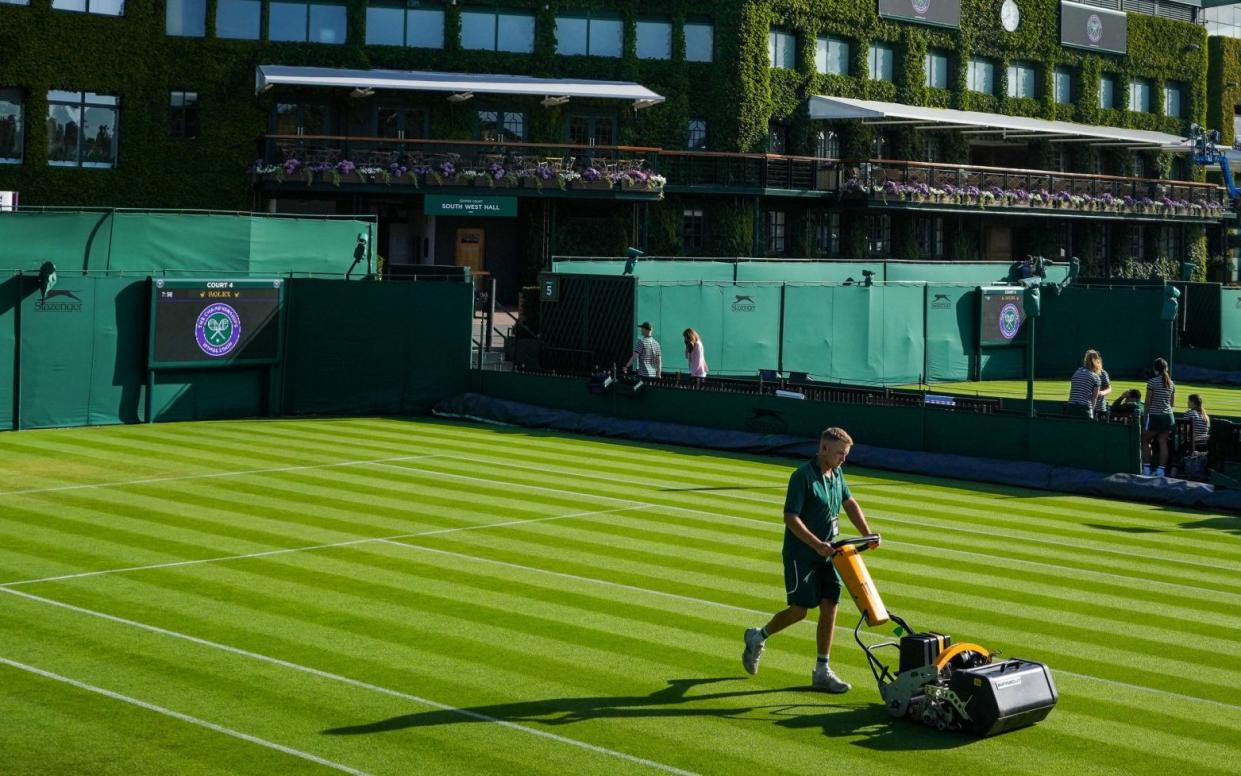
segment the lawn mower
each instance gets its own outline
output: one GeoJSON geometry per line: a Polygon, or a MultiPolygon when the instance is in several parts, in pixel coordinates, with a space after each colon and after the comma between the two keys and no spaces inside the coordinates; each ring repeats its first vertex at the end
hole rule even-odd
{"type": "Polygon", "coordinates": [[[966,731],[982,738],[1036,723],[1049,714],[1059,698],[1048,666],[1039,662],[1017,658],[1001,660],[998,653],[974,643],[953,644],[949,634],[914,631],[902,618],[887,611],[859,553],[878,546],[880,537],[872,535],[841,540],[833,544],[832,562],[862,615],[853,634],[866,655],[887,710],[895,718],[907,717],[939,730],[966,731]],[[859,636],[863,624],[873,627],[891,622],[897,623],[899,640],[868,646],[859,636]],[[875,654],[875,650],[892,647],[899,649],[899,666],[895,675],[875,654]]]}

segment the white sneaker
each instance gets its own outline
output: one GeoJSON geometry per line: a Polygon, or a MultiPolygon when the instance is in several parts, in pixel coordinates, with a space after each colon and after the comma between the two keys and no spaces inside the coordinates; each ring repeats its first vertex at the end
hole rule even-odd
{"type": "Polygon", "coordinates": [[[1142,474],[1145,476],[1151,476],[1151,468],[1148,464],[1143,464],[1142,469],[1142,474]]]}
{"type": "Polygon", "coordinates": [[[842,680],[828,667],[816,667],[812,674],[812,688],[838,694],[848,692],[851,688],[850,684],[842,680]]]}
{"type": "Polygon", "coordinates": [[[760,629],[756,628],[750,628],[745,631],[744,638],[745,646],[742,656],[742,664],[747,673],[753,675],[757,674],[760,659],[765,648],[760,629]]]}

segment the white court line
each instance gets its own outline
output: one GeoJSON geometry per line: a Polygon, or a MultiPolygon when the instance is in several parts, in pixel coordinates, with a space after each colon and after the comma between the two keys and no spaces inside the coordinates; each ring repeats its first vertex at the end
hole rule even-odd
{"type": "Polygon", "coordinates": [[[0,592],[71,611],[222,651],[250,659],[305,673],[313,676],[407,701],[474,720],[498,725],[505,728],[657,770],[682,776],[698,776],[692,772],[679,769],[665,764],[487,715],[470,709],[456,707],[418,696],[296,663],[136,621],[7,588],[0,588],[0,592]]]}
{"type": "Polygon", "coordinates": [[[322,758],[312,754],[266,740],[204,720],[131,697],[16,661],[0,657],[1,664],[129,704],[219,733],[340,771],[358,776],[370,776],[365,772],[322,758]]]}
{"type": "Polygon", "coordinates": [[[381,537],[361,538],[339,542],[219,557],[93,571],[0,583],[0,589],[7,587],[122,573],[182,567],[209,563],[265,557],[307,551],[343,547],[399,539],[501,527],[631,511],[649,508],[645,506],[633,506],[614,509],[556,515],[530,519],[480,524],[381,537]]]}
{"type": "Polygon", "coordinates": [[[421,454],[378,459],[357,460],[322,464],[260,469],[255,469],[140,479],[133,480],[71,485],[10,491],[0,491],[0,498],[10,496],[61,492],[77,490],[118,487],[200,479],[207,479],[321,469],[339,467],[385,464],[398,461],[415,460],[436,457],[440,454],[421,454]]]}
{"type": "MultiPolygon", "coordinates": [[[[1145,554],[1083,544],[1049,540],[995,529],[973,529],[952,525],[942,526],[924,522],[893,517],[885,515],[883,521],[926,529],[1012,539],[1031,544],[1046,545],[1063,549],[1074,549],[1140,559],[1150,562],[1150,553],[1145,554]]],[[[654,482],[616,477],[602,478],[596,475],[537,467],[508,462],[502,462],[450,454],[438,454],[438,458],[488,464],[543,473],[582,478],[600,484],[619,483],[653,487],[654,482]]],[[[655,504],[657,507],[727,518],[764,525],[779,526],[779,520],[770,522],[732,516],[728,514],[666,504],[655,504]]],[[[695,492],[701,495],[738,500],[768,506],[778,510],[782,503],[733,493],[695,492]]],[[[1159,561],[1205,568],[1218,572],[1222,568],[1217,564],[1199,562],[1163,555],[1159,561]]],[[[599,494],[587,494],[519,483],[505,483],[524,487],[574,495],[589,495],[595,498],[626,500],[599,494]]],[[[384,463],[386,467],[441,474],[435,470],[384,463]]],[[[458,474],[444,475],[468,479],[482,479],[458,474]]],[[[498,482],[494,478],[481,481],[498,482]]],[[[1069,567],[1055,566],[1073,570],[1069,567]]]]}
{"type": "MultiPolygon", "coordinates": [[[[757,610],[724,603],[594,578],[503,561],[451,551],[394,541],[385,540],[385,543],[409,549],[455,557],[466,560],[486,563],[531,572],[657,596],[768,617],[772,611],[757,610]]],[[[1096,676],[1056,669],[1054,673],[1113,686],[1117,686],[1184,700],[1219,706],[1234,711],[1241,711],[1241,705],[1233,704],[1096,676]]],[[[851,634],[854,630],[846,626],[836,625],[835,630],[851,634]]],[[[810,620],[802,620],[805,624],[815,625],[810,620]]]]}

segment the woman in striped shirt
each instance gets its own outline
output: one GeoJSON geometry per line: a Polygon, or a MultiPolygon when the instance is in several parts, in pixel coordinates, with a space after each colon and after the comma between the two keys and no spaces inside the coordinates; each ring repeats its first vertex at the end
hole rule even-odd
{"type": "Polygon", "coordinates": [[[1197,451],[1206,451],[1210,433],[1210,418],[1203,407],[1201,397],[1197,394],[1189,394],[1188,399],[1188,409],[1185,414],[1184,419],[1192,422],[1193,434],[1191,449],[1197,451]]]}
{"type": "Polygon", "coordinates": [[[1064,414],[1079,417],[1092,418],[1094,407],[1100,396],[1101,384],[1102,361],[1099,353],[1091,348],[1084,354],[1082,366],[1078,368],[1071,379],[1070,393],[1064,414]]]}
{"type": "Polygon", "coordinates": [[[1168,448],[1169,438],[1175,424],[1173,412],[1175,389],[1166,360],[1158,357],[1154,363],[1155,376],[1146,382],[1146,414],[1142,434],[1143,473],[1156,476],[1164,476],[1168,458],[1168,448]],[[1154,445],[1157,443],[1159,449],[1158,466],[1151,470],[1154,463],[1154,445]]]}

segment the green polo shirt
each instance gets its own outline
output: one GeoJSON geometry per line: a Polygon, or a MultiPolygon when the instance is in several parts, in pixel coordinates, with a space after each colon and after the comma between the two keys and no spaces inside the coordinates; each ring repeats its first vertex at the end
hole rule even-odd
{"type": "MultiPolygon", "coordinates": [[[[802,521],[814,535],[825,541],[830,541],[838,531],[838,516],[844,502],[852,497],[842,470],[838,467],[827,478],[823,475],[816,457],[794,471],[789,481],[784,510],[799,515],[802,521]]],[[[784,559],[803,561],[822,561],[823,557],[802,541],[786,525],[783,548],[784,559]]]]}

